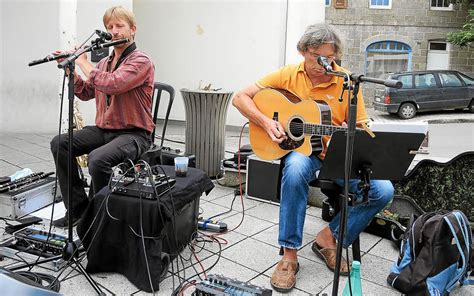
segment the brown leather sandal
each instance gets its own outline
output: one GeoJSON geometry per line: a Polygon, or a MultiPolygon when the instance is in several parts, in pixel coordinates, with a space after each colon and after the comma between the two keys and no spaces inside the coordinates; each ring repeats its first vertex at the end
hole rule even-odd
{"type": "MultiPolygon", "coordinates": [[[[336,253],[337,253],[335,248],[323,248],[319,246],[315,241],[312,245],[312,251],[322,259],[324,260],[328,268],[334,272],[335,271],[336,263],[336,253]]],[[[343,257],[341,258],[340,275],[346,276],[349,275],[349,270],[346,259],[343,257]]]]}
{"type": "Polygon", "coordinates": [[[296,261],[290,261],[281,259],[277,265],[272,275],[271,280],[271,285],[275,290],[279,292],[284,293],[291,291],[294,287],[296,283],[296,275],[299,269],[299,263],[296,261]]]}

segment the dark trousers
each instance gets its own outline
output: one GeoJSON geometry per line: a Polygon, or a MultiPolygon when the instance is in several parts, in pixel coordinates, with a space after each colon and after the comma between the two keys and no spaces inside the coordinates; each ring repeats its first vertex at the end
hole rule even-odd
{"type": "MultiPolygon", "coordinates": [[[[151,141],[150,136],[146,131],[141,129],[119,130],[106,130],[93,126],[87,126],[82,129],[77,131],[73,131],[73,157],[88,154],[88,167],[93,189],[96,193],[102,188],[107,186],[112,173],[112,167],[113,167],[129,159],[133,161],[137,160],[141,154],[147,150],[150,146],[151,141]]],[[[68,207],[68,134],[62,134],[53,138],[51,142],[51,148],[56,166],[56,172],[61,192],[66,208],[68,207]]],[[[73,158],[72,177],[72,205],[74,216],[79,216],[88,204],[87,196],[84,189],[84,185],[79,175],[77,161],[73,158]]]]}

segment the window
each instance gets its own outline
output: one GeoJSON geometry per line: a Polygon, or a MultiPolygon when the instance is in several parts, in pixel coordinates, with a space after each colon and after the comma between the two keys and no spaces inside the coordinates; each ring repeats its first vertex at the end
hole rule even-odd
{"type": "Polygon", "coordinates": [[[454,5],[452,0],[431,0],[430,10],[454,10],[454,5]]]}
{"type": "Polygon", "coordinates": [[[429,50],[433,50],[446,51],[447,49],[447,43],[445,42],[429,42],[429,50]]]}
{"type": "Polygon", "coordinates": [[[436,82],[434,75],[435,74],[429,73],[425,73],[427,74],[419,74],[415,75],[415,84],[416,88],[432,88],[437,87],[436,82]]]}
{"type": "Polygon", "coordinates": [[[391,9],[392,0],[369,0],[369,7],[375,9],[391,9]]]}
{"type": "Polygon", "coordinates": [[[462,86],[462,83],[455,73],[441,73],[439,74],[441,82],[441,83],[443,87],[458,87],[462,86]]]}
{"type": "Polygon", "coordinates": [[[331,4],[331,0],[325,0],[325,6],[330,6],[331,4]]]}
{"type": "Polygon", "coordinates": [[[404,89],[407,88],[413,88],[412,81],[412,75],[402,75],[404,76],[399,76],[397,80],[401,81],[403,84],[402,88],[404,89]]]}
{"type": "Polygon", "coordinates": [[[471,78],[465,75],[460,73],[461,78],[466,84],[466,85],[470,86],[468,85],[474,85],[474,79],[471,78]]]}
{"type": "Polygon", "coordinates": [[[391,73],[407,71],[411,70],[411,60],[412,50],[407,44],[395,41],[382,41],[373,43],[366,48],[366,61],[365,74],[368,76],[377,78],[382,76],[386,73],[391,73]]]}
{"type": "Polygon", "coordinates": [[[339,9],[343,9],[347,8],[347,0],[335,0],[334,4],[334,8],[339,9]]]}

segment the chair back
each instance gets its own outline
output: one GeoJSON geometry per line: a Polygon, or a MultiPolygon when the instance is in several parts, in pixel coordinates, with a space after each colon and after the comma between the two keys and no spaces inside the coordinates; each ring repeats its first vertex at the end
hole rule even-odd
{"type": "Polygon", "coordinates": [[[154,82],[154,87],[152,96],[153,106],[152,105],[153,122],[155,123],[155,127],[152,133],[152,146],[154,142],[157,125],[159,108],[162,100],[162,96],[163,92],[168,92],[168,104],[163,124],[160,147],[162,147],[164,142],[166,130],[170,113],[174,98],[175,94],[174,88],[170,85],[164,83],[158,82],[154,82]]]}

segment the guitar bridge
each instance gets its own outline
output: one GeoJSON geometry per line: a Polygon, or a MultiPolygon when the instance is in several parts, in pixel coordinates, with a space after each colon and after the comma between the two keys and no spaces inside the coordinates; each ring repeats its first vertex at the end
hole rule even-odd
{"type": "Polygon", "coordinates": [[[271,118],[275,121],[278,121],[278,112],[274,112],[273,114],[273,118],[271,118]]]}

